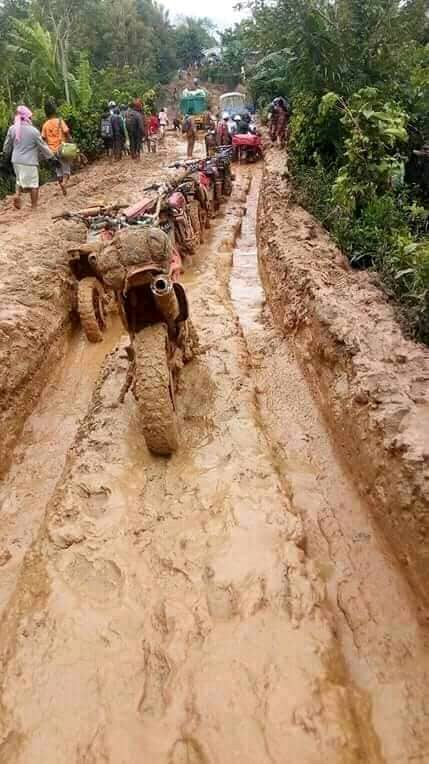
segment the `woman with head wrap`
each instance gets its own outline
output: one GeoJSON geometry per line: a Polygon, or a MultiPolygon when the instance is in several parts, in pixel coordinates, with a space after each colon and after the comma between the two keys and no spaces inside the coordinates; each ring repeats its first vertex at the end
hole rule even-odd
{"type": "Polygon", "coordinates": [[[21,206],[21,192],[30,190],[32,208],[37,208],[39,189],[39,165],[40,157],[47,159],[53,159],[54,155],[42,138],[40,133],[32,124],[32,113],[25,105],[21,105],[17,108],[13,126],[9,128],[3,148],[4,155],[11,159],[16,177],[16,192],[14,204],[18,210],[21,206]]]}

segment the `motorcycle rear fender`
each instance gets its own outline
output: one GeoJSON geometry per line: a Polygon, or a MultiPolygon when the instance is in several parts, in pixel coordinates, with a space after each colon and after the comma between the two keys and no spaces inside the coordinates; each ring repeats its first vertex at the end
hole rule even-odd
{"type": "Polygon", "coordinates": [[[131,206],[126,208],[123,212],[124,215],[128,220],[136,218],[148,211],[154,206],[154,200],[147,197],[145,197],[135,204],[131,206]]]}

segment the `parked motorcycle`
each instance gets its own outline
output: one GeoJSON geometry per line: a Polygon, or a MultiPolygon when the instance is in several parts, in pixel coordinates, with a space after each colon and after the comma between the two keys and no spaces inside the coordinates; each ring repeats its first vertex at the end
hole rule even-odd
{"type": "Polygon", "coordinates": [[[184,185],[180,184],[174,189],[166,183],[155,183],[143,190],[147,191],[155,191],[158,197],[148,201],[144,211],[147,221],[151,214],[155,224],[159,224],[164,231],[169,233],[175,246],[179,249],[182,255],[193,255],[200,240],[200,225],[186,197],[184,185]]]}
{"type": "Polygon", "coordinates": [[[199,241],[203,242],[204,229],[210,227],[210,218],[215,216],[215,202],[214,177],[204,172],[204,163],[199,160],[178,160],[168,167],[185,171],[185,177],[181,187],[182,192],[184,193],[190,205],[189,210],[193,221],[194,229],[199,232],[199,241]]]}
{"type": "Polygon", "coordinates": [[[262,138],[256,133],[250,132],[246,134],[238,134],[234,135],[232,141],[234,153],[234,158],[240,163],[243,161],[250,162],[254,162],[262,158],[262,138]]]}
{"type": "Polygon", "coordinates": [[[73,244],[68,247],[70,269],[77,282],[77,310],[82,328],[89,342],[101,342],[107,326],[106,315],[106,309],[109,297],[105,290],[99,272],[89,260],[89,256],[93,251],[92,243],[110,239],[123,224],[123,216],[119,214],[122,205],[114,205],[110,207],[97,206],[85,209],[75,213],[67,212],[55,217],[54,220],[66,219],[81,222],[87,227],[87,244],[73,244]]]}
{"type": "Polygon", "coordinates": [[[179,425],[175,400],[178,378],[183,365],[192,359],[197,351],[198,341],[196,333],[189,319],[189,306],[184,288],[178,281],[178,274],[174,266],[173,250],[168,235],[158,228],[149,227],[142,229],[130,228],[99,253],[95,253],[92,257],[106,284],[114,290],[121,318],[130,338],[130,345],[127,351],[129,364],[126,381],[119,400],[124,400],[128,390],[132,390],[138,406],[142,429],[148,448],[156,454],[171,455],[179,446],[179,425]]]}
{"type": "Polygon", "coordinates": [[[218,147],[215,156],[215,161],[222,178],[222,192],[224,196],[231,196],[233,185],[233,175],[231,171],[231,163],[233,156],[233,146],[226,145],[218,147]]]}

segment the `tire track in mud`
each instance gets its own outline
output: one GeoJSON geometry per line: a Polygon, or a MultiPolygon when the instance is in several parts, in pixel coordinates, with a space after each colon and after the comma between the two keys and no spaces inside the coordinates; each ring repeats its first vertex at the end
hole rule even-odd
{"type": "Polygon", "coordinates": [[[373,724],[381,742],[381,750],[386,762],[429,761],[429,720],[427,715],[429,666],[426,631],[419,626],[414,598],[379,533],[369,511],[339,459],[330,440],[327,427],[311,395],[309,386],[294,355],[293,339],[285,340],[275,328],[259,278],[256,247],[256,211],[261,172],[256,170],[248,203],[248,213],[242,234],[235,251],[231,283],[231,295],[238,315],[244,315],[241,322],[251,364],[251,374],[256,388],[259,419],[280,475],[285,477],[292,505],[303,521],[307,552],[316,561],[319,573],[326,582],[328,597],[350,677],[371,699],[373,724]]]}
{"type": "Polygon", "coordinates": [[[245,199],[237,192],[186,282],[204,353],[184,370],[178,402],[183,423],[183,448],[169,461],[151,456],[145,449],[131,395],[118,407],[118,399],[126,369],[123,347],[110,354],[38,536],[23,564],[20,581],[1,624],[2,666],[0,757],[17,762],[99,761],[132,762],[142,760],[175,764],[293,762],[378,762],[382,760],[369,717],[369,703],[348,682],[324,604],[324,586],[313,564],[305,557],[303,526],[280,482],[265,436],[258,424],[248,353],[227,289],[232,250],[245,199]]]}
{"type": "Polygon", "coordinates": [[[73,333],[66,341],[62,360],[51,377],[34,411],[25,424],[20,443],[15,449],[13,465],[0,486],[0,508],[1,528],[0,551],[0,616],[16,584],[23,558],[37,534],[49,501],[64,468],[68,450],[72,445],[77,432],[80,420],[85,414],[92,397],[94,385],[106,355],[116,344],[119,333],[118,319],[110,319],[110,326],[101,345],[89,345],[81,333],[73,333]]]}

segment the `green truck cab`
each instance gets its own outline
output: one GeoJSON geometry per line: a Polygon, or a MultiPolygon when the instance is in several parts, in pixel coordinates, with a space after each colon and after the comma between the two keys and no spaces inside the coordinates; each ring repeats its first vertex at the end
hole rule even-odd
{"type": "Polygon", "coordinates": [[[200,88],[195,90],[184,89],[180,102],[180,110],[183,117],[189,115],[193,117],[195,124],[198,129],[204,128],[208,111],[209,111],[209,95],[204,89],[200,88]]]}

